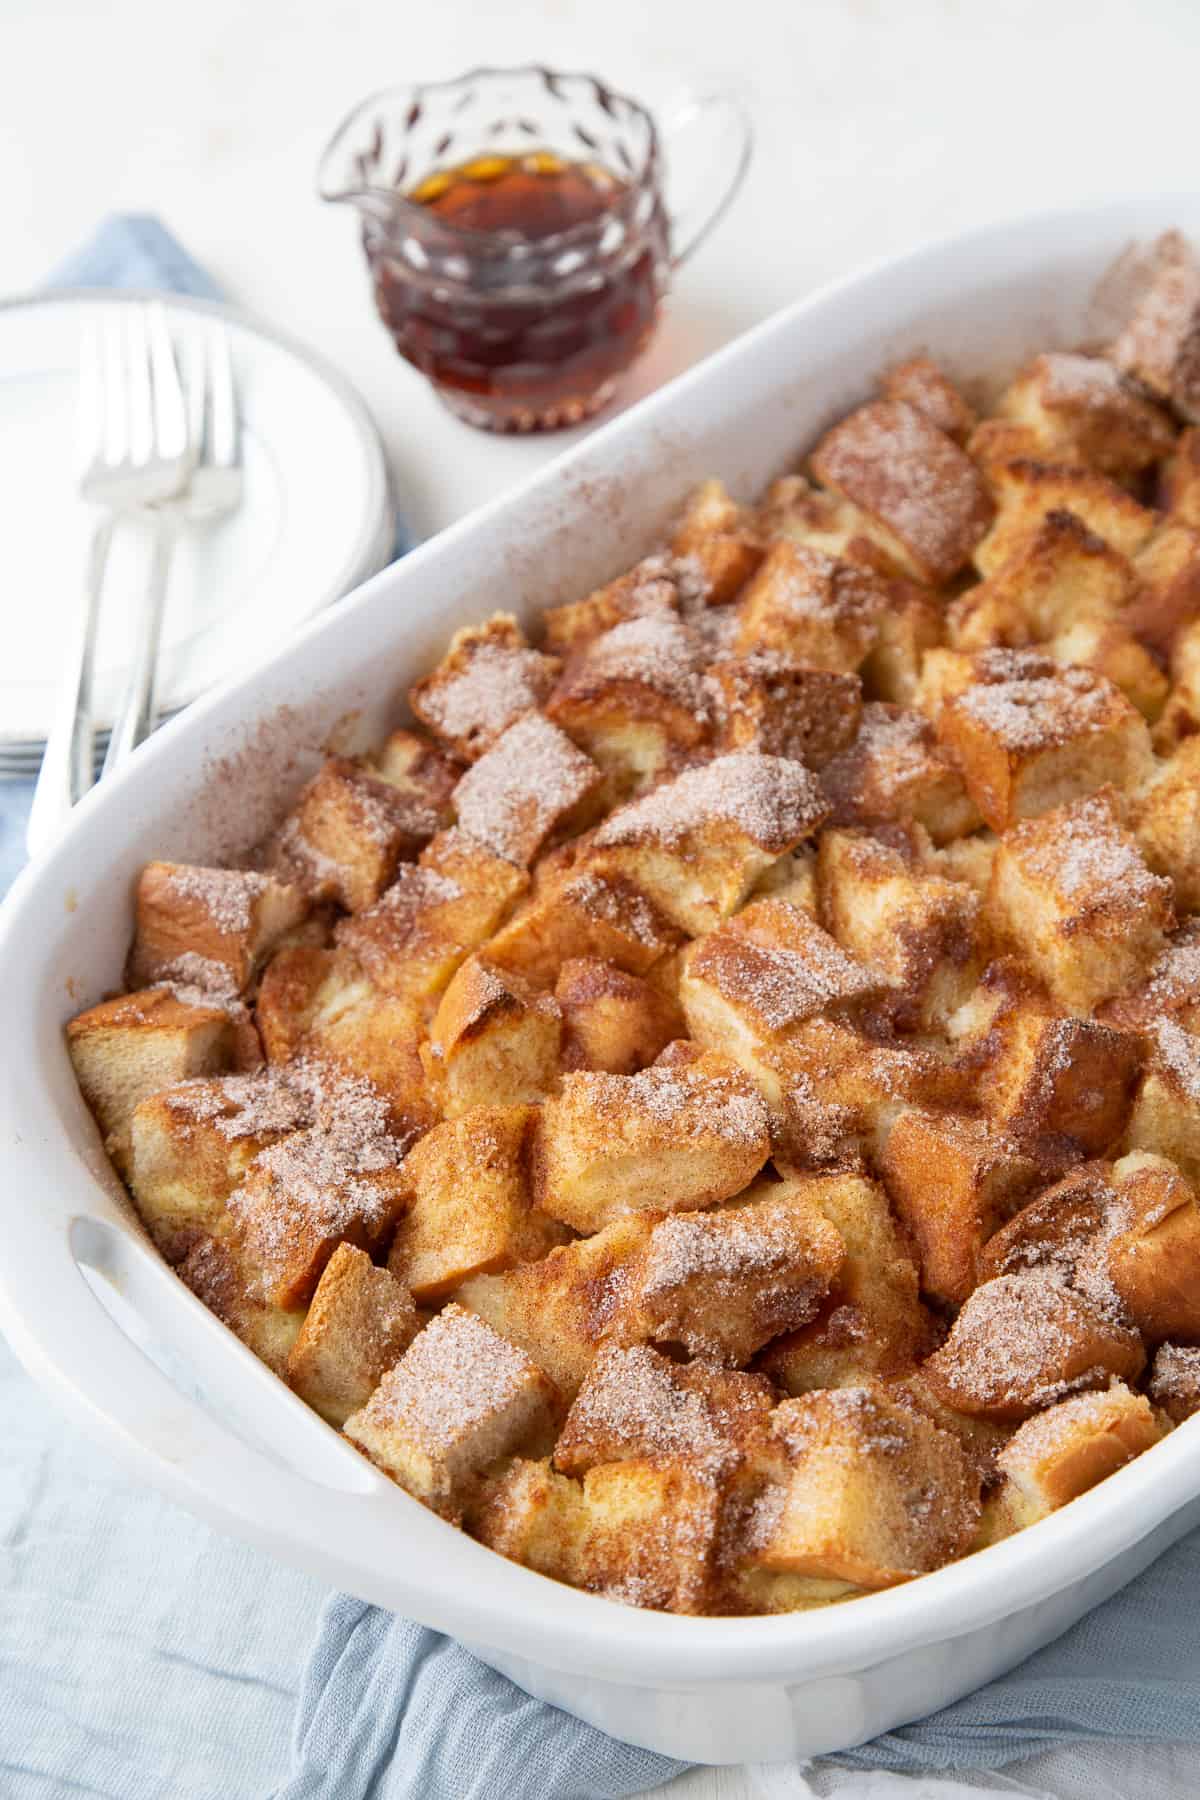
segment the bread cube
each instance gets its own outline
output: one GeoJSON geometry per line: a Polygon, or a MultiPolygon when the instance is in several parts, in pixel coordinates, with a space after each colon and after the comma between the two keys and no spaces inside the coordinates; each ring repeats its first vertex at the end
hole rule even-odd
{"type": "Polygon", "coordinates": [[[1139,639],[1165,663],[1171,656],[1182,631],[1200,616],[1200,531],[1168,518],[1143,544],[1131,562],[1137,586],[1124,618],[1139,639]]]}
{"type": "Polygon", "coordinates": [[[860,668],[865,692],[869,698],[907,706],[914,704],[919,685],[923,661],[927,652],[941,644],[945,635],[943,605],[929,589],[901,578],[888,582],[888,604],[880,616],[877,640],[860,668]]]}
{"type": "Polygon", "coordinates": [[[617,1219],[591,1236],[555,1248],[538,1261],[521,1264],[502,1274],[475,1276],[463,1283],[455,1297],[533,1358],[569,1400],[577,1392],[602,1340],[616,1328],[631,1289],[638,1258],[658,1220],[656,1214],[631,1214],[617,1219]]]}
{"type": "Polygon", "coordinates": [[[259,990],[256,1015],[269,1061],[279,1064],[300,1056],[370,1085],[387,1106],[392,1131],[402,1138],[426,1130],[436,1117],[420,1059],[421,1009],[412,999],[386,993],[374,985],[348,951],[299,947],[278,953],[266,969],[259,990]]]}
{"type": "Polygon", "coordinates": [[[1200,1183],[1200,1039],[1170,1019],[1162,1019],[1146,1035],[1149,1051],[1145,1072],[1129,1119],[1126,1142],[1129,1149],[1150,1151],[1175,1163],[1189,1182],[1200,1183]]]}
{"type": "Polygon", "coordinates": [[[711,1611],[724,1492],[719,1475],[686,1457],[629,1459],[589,1469],[583,1484],[587,1523],[578,1568],[578,1584],[590,1590],[638,1606],[687,1614],[711,1611]]]}
{"type": "Polygon", "coordinates": [[[752,1556],[768,1569],[850,1581],[864,1588],[883,1588],[944,1565],[969,1549],[979,1522],[979,1479],[954,1437],[891,1398],[881,1386],[863,1384],[786,1400],[773,1413],[772,1428],[789,1461],[786,1483],[768,1491],[759,1504],[752,1556]]]}
{"type": "Polygon", "coordinates": [[[680,997],[691,1037],[709,1048],[742,1057],[745,1051],[785,1043],[807,1020],[824,1013],[857,1014],[889,998],[890,980],[845,953],[830,935],[807,914],[784,900],[769,897],[753,901],[734,917],[693,944],[685,955],[680,997]]]}
{"type": "Polygon", "coordinates": [[[1159,478],[1159,502],[1170,520],[1194,529],[1200,526],[1200,429],[1192,425],[1184,430],[1176,442],[1172,455],[1163,463],[1159,478]]]}
{"type": "Polygon", "coordinates": [[[735,654],[745,657],[770,652],[797,663],[834,672],[853,673],[874,645],[889,593],[883,579],[868,568],[785,537],[773,544],[762,564],[739,598],[735,654]]]}
{"type": "Polygon", "coordinates": [[[1001,1505],[1013,1529],[1024,1528],[1073,1500],[1159,1441],[1164,1434],[1147,1399],[1117,1380],[1105,1391],[1071,1396],[1024,1422],[997,1456],[997,1467],[1006,1479],[1001,1505]]]}
{"type": "Polygon", "coordinates": [[[943,843],[976,829],[981,821],[973,799],[967,795],[960,772],[938,743],[927,720],[909,708],[874,702],[864,705],[859,735],[849,748],[831,759],[822,772],[822,785],[831,808],[830,822],[836,825],[865,825],[916,822],[924,827],[936,843],[943,843]]]}
{"type": "Polygon", "coordinates": [[[68,1022],[65,1032],[67,1047],[79,1086],[105,1140],[106,1149],[122,1173],[128,1168],[130,1124],[136,1107],[143,1100],[185,1079],[225,1072],[244,1059],[246,1045],[235,1013],[223,1003],[200,996],[184,1000],[164,986],[127,994],[91,1007],[68,1022]]]}
{"type": "Polygon", "coordinates": [[[964,883],[924,872],[917,847],[899,834],[892,843],[862,831],[828,829],[822,834],[818,852],[817,876],[822,916],[842,948],[890,980],[898,996],[897,1021],[917,1029],[935,1028],[966,999],[982,971],[978,895],[964,883]]]}
{"type": "Polygon", "coordinates": [[[195,1238],[176,1272],[196,1297],[274,1373],[285,1378],[288,1358],[305,1319],[305,1308],[277,1305],[264,1297],[253,1264],[235,1239],[204,1236],[195,1238]]]}
{"type": "Polygon", "coordinates": [[[707,1056],[686,1067],[648,1069],[630,1077],[590,1071],[565,1074],[559,1094],[544,1102],[533,1146],[534,1192],[542,1209],[580,1232],[594,1232],[624,1212],[688,1210],[728,1198],[746,1187],[765,1162],[770,1149],[766,1108],[748,1077],[724,1057],[707,1056]]]}
{"type": "Polygon", "coordinates": [[[700,1361],[676,1363],[644,1344],[625,1347],[606,1343],[600,1348],[567,1415],[554,1450],[554,1466],[562,1473],[579,1475],[600,1464],[651,1457],[684,1458],[709,1467],[731,1469],[743,1458],[756,1456],[765,1444],[774,1396],[769,1382],[759,1376],[721,1369],[700,1361]]]}
{"type": "Polygon", "coordinates": [[[976,1284],[979,1252],[998,1226],[1010,1216],[1037,1181],[1037,1165],[1010,1140],[982,1120],[965,1115],[908,1109],[898,1115],[887,1137],[881,1165],[884,1181],[899,1215],[912,1234],[919,1253],[922,1288],[936,1300],[954,1306],[962,1305],[976,1284]]]}
{"type": "Polygon", "coordinates": [[[1186,418],[1195,419],[1200,412],[1200,264],[1183,234],[1171,230],[1158,241],[1153,275],[1123,330],[1107,353],[1115,364],[1161,398],[1169,402],[1186,418]]]}
{"type": "Polygon", "coordinates": [[[1053,1016],[1034,1002],[1020,1002],[1001,1012],[977,1063],[979,1102],[995,1124],[1040,1154],[1049,1139],[1064,1143],[1073,1155],[1101,1155],[1118,1140],[1127,1122],[1141,1062],[1138,1039],[1091,1020],[1053,1016]]]}
{"type": "Polygon", "coordinates": [[[468,1527],[479,1540],[502,1555],[551,1578],[578,1585],[588,1516],[581,1484],[555,1472],[548,1459],[517,1457],[501,1465],[495,1476],[487,1480],[469,1507],[468,1527]]]}
{"type": "Polygon", "coordinates": [[[568,870],[559,880],[549,880],[487,944],[487,959],[493,966],[512,971],[539,986],[552,988],[563,965],[573,959],[587,958],[604,961],[634,975],[643,976],[681,941],[682,934],[631,878],[585,861],[581,868],[568,870]]]}
{"type": "Polygon", "coordinates": [[[1200,732],[1200,619],[1181,629],[1172,651],[1170,668],[1171,682],[1166,702],[1154,729],[1153,742],[1158,754],[1166,756],[1183,740],[1200,732]]]}
{"type": "Polygon", "coordinates": [[[1111,1309],[1117,1299],[1104,1267],[1093,1267],[1093,1249],[1104,1239],[1118,1202],[1108,1163],[1095,1161],[1081,1164],[1023,1206],[991,1236],[977,1258],[977,1279],[983,1283],[1001,1276],[1040,1271],[1080,1288],[1092,1300],[1111,1309]]]}
{"type": "Polygon", "coordinates": [[[691,492],[672,535],[670,546],[675,556],[696,563],[710,604],[719,605],[731,601],[763,560],[763,549],[752,518],[732,500],[720,480],[708,479],[691,492]]]}
{"type": "MultiPolygon", "coordinates": [[[[810,845],[803,845],[770,865],[759,878],[752,891],[751,899],[768,898],[785,901],[817,922],[819,906],[816,878],[816,853],[810,845]]],[[[676,952],[681,976],[685,951],[676,952]]]]}
{"type": "Polygon", "coordinates": [[[780,539],[799,544],[827,558],[843,560],[887,578],[897,574],[894,559],[888,555],[872,521],[848,501],[815,486],[802,475],[794,474],[779,478],[770,484],[755,513],[755,527],[762,542],[770,548],[780,539]]]}
{"type": "Polygon", "coordinates": [[[226,1228],[226,1201],[258,1153],[282,1137],[311,1122],[311,1102],[274,1068],[247,1074],[191,1079],[146,1098],[134,1109],[130,1129],[129,1182],[138,1212],[166,1259],[178,1262],[198,1234],[221,1236],[226,1228]]]}
{"type": "Polygon", "coordinates": [[[406,1155],[400,1176],[405,1206],[390,1251],[388,1266],[423,1306],[441,1300],[473,1276],[500,1271],[540,1257],[566,1237],[563,1229],[533,1206],[526,1166],[528,1141],[535,1109],[527,1105],[478,1107],[434,1127],[406,1155]]]}
{"type": "Polygon", "coordinates": [[[531,649],[513,614],[497,613],[481,625],[463,627],[456,631],[441,662],[409,691],[409,701],[415,715],[453,755],[474,762],[517,720],[544,704],[560,671],[560,660],[531,649]]]}
{"type": "Polygon", "coordinates": [[[810,460],[816,479],[865,513],[901,571],[917,580],[940,586],[959,571],[991,523],[992,508],[986,487],[974,462],[924,413],[897,399],[869,403],[846,417],[822,438],[810,460]]]}
{"type": "Polygon", "coordinates": [[[548,608],[541,617],[547,649],[562,657],[581,650],[603,633],[632,618],[659,614],[678,615],[681,592],[690,592],[695,585],[693,571],[679,560],[660,553],[644,559],[630,570],[583,599],[548,608]]]}
{"type": "Polygon", "coordinates": [[[975,683],[943,705],[937,723],[938,738],[960,766],[969,793],[989,827],[1002,832],[1018,820],[1041,814],[1110,784],[1120,789],[1136,787],[1153,766],[1146,722],[1114,685],[1087,669],[1066,668],[1051,676],[975,683]]]}
{"type": "Polygon", "coordinates": [[[464,959],[492,936],[529,884],[526,873],[455,828],[438,834],[422,852],[418,864],[402,864],[393,882],[374,905],[341,921],[335,929],[336,941],[348,949],[379,989],[424,1005],[441,994],[464,959]]]}
{"type": "Polygon", "coordinates": [[[885,1190],[863,1174],[841,1171],[804,1178],[806,1194],[843,1240],[844,1260],[827,1300],[813,1323],[773,1341],[759,1358],[759,1366],[789,1394],[852,1386],[873,1378],[889,1379],[909,1374],[933,1342],[932,1320],[918,1297],[918,1274],[909,1240],[892,1213],[885,1190]]]}
{"type": "Polygon", "coordinates": [[[721,751],[755,750],[768,755],[791,758],[817,770],[852,741],[857,732],[861,714],[860,684],[854,675],[794,662],[776,651],[764,650],[719,660],[708,669],[706,682],[716,719],[716,741],[721,751]]]}
{"type": "Polygon", "coordinates": [[[1164,1343],[1158,1349],[1152,1362],[1147,1388],[1150,1399],[1173,1423],[1181,1423],[1200,1409],[1200,1346],[1184,1346],[1164,1343]]]}
{"type": "Polygon", "coordinates": [[[255,871],[152,862],[144,867],[137,883],[135,937],[129,965],[130,981],[136,986],[172,979],[238,993],[247,987],[283,935],[301,922],[308,912],[308,901],[299,888],[255,871]]]}
{"type": "Polygon", "coordinates": [[[1021,456],[990,467],[989,480],[996,506],[996,518],[990,530],[975,547],[973,561],[984,577],[993,576],[1040,527],[1051,512],[1069,511],[1085,526],[1123,556],[1132,557],[1153,531],[1156,521],[1154,512],[1138,503],[1125,489],[1093,470],[1021,456]]]}
{"type": "Polygon", "coordinates": [[[1102,1020],[1118,1029],[1143,1034],[1150,1032],[1161,1018],[1171,1019],[1189,1032],[1200,1030],[1200,919],[1187,918],[1167,938],[1163,949],[1143,982],[1107,1004],[1100,1014],[1102,1020]]]}
{"type": "Polygon", "coordinates": [[[363,1250],[344,1242],[338,1246],[324,1270],[287,1361],[287,1378],[296,1393],[338,1429],[352,1413],[365,1406],[377,1385],[407,1347],[419,1329],[419,1317],[408,1289],[385,1269],[376,1267],[363,1250]]]}
{"type": "Polygon", "coordinates": [[[947,610],[947,625],[951,641],[959,650],[976,651],[993,646],[1020,646],[1050,640],[1082,621],[1112,621],[1131,597],[1136,586],[1130,560],[1115,550],[1071,511],[1055,509],[1046,514],[988,579],[966,590],[947,610]]]}
{"type": "Polygon", "coordinates": [[[1113,1173],[1116,1198],[1107,1227],[1103,1252],[1105,1271],[1120,1300],[1126,1316],[1150,1344],[1173,1338],[1200,1338],[1200,1207],[1195,1190],[1169,1160],[1142,1152],[1136,1152],[1117,1161],[1113,1173]]]}
{"type": "Polygon", "coordinates": [[[699,747],[708,736],[708,707],[701,676],[704,651],[700,637],[684,621],[668,612],[635,617],[598,636],[573,656],[546,702],[546,715],[594,760],[622,794],[645,786],[678,759],[699,747]]]}
{"type": "Polygon", "coordinates": [[[527,867],[553,835],[569,835],[588,823],[598,804],[601,779],[599,768],[544,716],[533,711],[510,726],[466,773],[455,789],[454,801],[458,823],[466,833],[519,867],[527,867]]]}
{"type": "Polygon", "coordinates": [[[1181,912],[1200,912],[1200,737],[1190,737],[1183,740],[1168,759],[1157,765],[1151,778],[1136,795],[1131,808],[1133,829],[1149,867],[1169,880],[1176,905],[1181,912]]]}
{"type": "Polygon", "coordinates": [[[998,401],[997,413],[1032,429],[1049,460],[1078,461],[1116,479],[1131,478],[1169,454],[1175,439],[1174,425],[1164,409],[1149,399],[1111,361],[1075,353],[1053,352],[1040,355],[1024,368],[998,401]]]}
{"type": "Polygon", "coordinates": [[[996,1485],[996,1455],[1011,1435],[1011,1428],[980,1416],[971,1416],[945,1404],[934,1392],[922,1370],[918,1368],[907,1376],[885,1384],[890,1397],[911,1410],[925,1417],[957,1440],[970,1466],[986,1489],[996,1485]]]}
{"type": "Polygon", "coordinates": [[[1071,1394],[1107,1387],[1110,1377],[1136,1381],[1146,1359],[1140,1338],[1080,1293],[1064,1285],[1054,1274],[1040,1270],[1003,1276],[984,1283],[967,1299],[943,1345],[922,1366],[934,1393],[958,1410],[1003,1421],[1018,1421],[1071,1394]]]}
{"type": "Polygon", "coordinates": [[[653,1061],[666,1044],[682,1033],[682,1014],[669,995],[647,980],[595,958],[568,959],[562,966],[555,987],[555,997],[564,1018],[562,1062],[564,1069],[593,1069],[621,1075],[633,1074],[653,1061]]]}
{"type": "Polygon", "coordinates": [[[1096,1007],[1149,974],[1174,923],[1171,882],[1151,873],[1132,834],[1123,828],[1114,813],[1115,794],[1101,792],[1056,808],[1005,833],[996,852],[986,906],[989,925],[1031,966],[1058,1005],[1084,1018],[1096,1007]]]}
{"type": "Polygon", "coordinates": [[[917,355],[887,370],[880,381],[880,390],[885,399],[906,404],[929,419],[938,429],[959,444],[964,444],[975,424],[975,415],[962,394],[939,366],[929,356],[917,355]]]}
{"type": "Polygon", "coordinates": [[[437,820],[437,829],[444,831],[451,825],[453,818],[452,794],[463,772],[462,762],[442,749],[423,733],[406,728],[399,728],[391,732],[369,758],[370,768],[376,776],[401,793],[414,808],[419,808],[437,820]]]}
{"type": "Polygon", "coordinates": [[[738,908],[767,866],[814,832],[827,810],[816,778],[798,762],[754,752],[737,752],[690,769],[613,813],[597,830],[582,869],[629,879],[678,928],[694,937],[701,934],[738,908]]]}
{"type": "Polygon", "coordinates": [[[965,884],[982,899],[990,885],[991,873],[999,841],[992,833],[986,831],[928,850],[925,860],[928,867],[948,880],[965,884]]]}
{"type": "Polygon", "coordinates": [[[410,861],[439,828],[437,812],[359,763],[343,757],[331,757],[304,790],[274,841],[279,874],[318,901],[332,900],[354,913],[372,904],[392,880],[401,861],[410,861]]]}
{"type": "Polygon", "coordinates": [[[844,1260],[842,1240],[799,1183],[761,1180],[728,1205],[707,1212],[672,1215],[655,1226],[641,1256],[616,1329],[622,1337],[643,1336],[664,1344],[682,1344],[690,1355],[715,1363],[740,1366],[773,1337],[806,1324],[815,1314],[844,1260]]]}
{"type": "Polygon", "coordinates": [[[540,1099],[557,1086],[563,1015],[554,997],[536,990],[519,975],[497,967],[478,954],[463,963],[445,992],[432,1022],[424,1060],[427,1074],[435,1084],[442,1112],[450,1119],[478,1106],[514,1106],[540,1099]]]}
{"type": "Polygon", "coordinates": [[[1056,634],[1050,645],[1058,661],[1088,668],[1112,682],[1149,722],[1158,720],[1169,692],[1169,682],[1153,656],[1129,629],[1126,616],[1110,622],[1084,619],[1056,634]]]}
{"type": "Polygon", "coordinates": [[[347,1419],[344,1431],[394,1481],[441,1515],[456,1521],[477,1490],[480,1478],[503,1458],[548,1438],[556,1420],[558,1397],[552,1384],[531,1360],[478,1317],[452,1302],[418,1334],[392,1369],[382,1379],[366,1405],[347,1419]]]}
{"type": "Polygon", "coordinates": [[[939,645],[928,652],[923,660],[919,688],[913,703],[935,725],[946,702],[978,683],[991,684],[1013,680],[1051,677],[1059,673],[1056,658],[1043,648],[995,646],[972,652],[939,645]]]}

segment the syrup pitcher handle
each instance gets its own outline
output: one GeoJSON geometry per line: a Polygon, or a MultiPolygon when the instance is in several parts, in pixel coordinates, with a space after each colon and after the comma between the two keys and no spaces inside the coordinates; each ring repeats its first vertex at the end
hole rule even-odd
{"type": "Polygon", "coordinates": [[[749,116],[741,100],[729,91],[715,91],[687,97],[663,120],[662,135],[667,153],[666,199],[672,227],[672,267],[678,267],[697,249],[729,208],[744,180],[752,156],[754,140],[749,116]]]}

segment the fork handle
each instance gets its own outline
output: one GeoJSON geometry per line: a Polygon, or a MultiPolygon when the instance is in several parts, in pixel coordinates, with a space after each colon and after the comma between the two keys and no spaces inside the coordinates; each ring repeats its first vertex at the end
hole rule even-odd
{"type": "Polygon", "coordinates": [[[175,522],[166,514],[149,517],[151,552],[136,648],[100,775],[103,780],[120,768],[134,749],[153,731],[157,713],[156,691],[162,621],[171,560],[177,535],[175,522]]]}
{"type": "Polygon", "coordinates": [[[84,561],[84,577],[80,604],[68,636],[67,661],[35,791],[27,829],[27,847],[31,858],[38,856],[56,840],[74,806],[94,783],[95,728],[93,705],[94,663],[100,600],[114,523],[110,514],[99,519],[91,529],[84,561]]]}

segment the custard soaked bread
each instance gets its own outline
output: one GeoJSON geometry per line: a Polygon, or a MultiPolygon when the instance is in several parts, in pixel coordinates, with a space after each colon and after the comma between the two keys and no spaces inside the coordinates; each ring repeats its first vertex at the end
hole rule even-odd
{"type": "Polygon", "coordinates": [[[1026,361],[986,415],[928,355],[912,356],[757,499],[708,480],[689,497],[658,550],[592,593],[561,592],[539,624],[501,612],[459,631],[409,696],[412,718],[364,754],[330,756],[244,868],[150,862],[138,880],[127,993],[101,999],[66,1028],[79,1085],[150,1237],[194,1293],[333,1428],[411,1495],[529,1570],[630,1604],[689,1613],[767,1613],[815,1607],[915,1578],[1045,1518],[1200,1412],[1200,425],[1200,264],[1177,236],[1162,245],[1155,284],[1105,356],[1056,346],[1026,361]]]}

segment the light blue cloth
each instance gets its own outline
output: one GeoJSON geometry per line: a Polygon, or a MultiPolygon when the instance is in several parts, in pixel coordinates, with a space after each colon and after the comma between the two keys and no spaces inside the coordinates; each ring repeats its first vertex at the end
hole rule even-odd
{"type": "MultiPolygon", "coordinates": [[[[615,1800],[666,1780],[684,1765],[621,1744],[526,1695],[443,1636],[318,1586],[257,1553],[218,1536],[167,1502],[115,1475],[106,1457],[75,1438],[0,1345],[0,1426],[6,1453],[0,1465],[0,1793],[4,1800],[53,1800],[77,1793],[121,1800],[460,1800],[615,1800]]],[[[1052,1745],[1106,1737],[1200,1745],[1200,1532],[1172,1550],[1134,1584],[1020,1669],[931,1719],[888,1735],[843,1759],[862,1768],[914,1771],[997,1768],[1052,1745]]],[[[212,292],[186,282],[205,278],[152,219],[112,221],[84,257],[70,260],[57,274],[73,283],[164,286],[212,292]]],[[[0,781],[0,893],[20,865],[30,783],[0,781]]]]}

